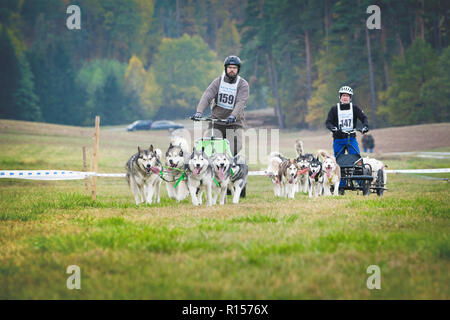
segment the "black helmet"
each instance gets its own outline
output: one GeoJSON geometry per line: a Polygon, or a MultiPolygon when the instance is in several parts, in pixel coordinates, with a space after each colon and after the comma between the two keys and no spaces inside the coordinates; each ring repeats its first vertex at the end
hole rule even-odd
{"type": "Polygon", "coordinates": [[[225,73],[226,71],[226,67],[229,65],[236,65],[238,68],[238,73],[239,73],[241,65],[241,61],[239,57],[232,55],[233,56],[228,56],[224,61],[225,73]]]}

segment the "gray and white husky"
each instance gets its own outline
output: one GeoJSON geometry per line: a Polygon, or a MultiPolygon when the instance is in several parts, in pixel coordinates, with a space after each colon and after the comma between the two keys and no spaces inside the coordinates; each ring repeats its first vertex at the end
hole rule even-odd
{"type": "Polygon", "coordinates": [[[313,155],[311,154],[302,154],[296,158],[296,161],[299,168],[297,184],[297,192],[301,192],[306,193],[308,192],[309,184],[309,178],[308,174],[311,161],[312,161],[313,155]]]}
{"type": "Polygon", "coordinates": [[[185,178],[185,166],[187,162],[189,154],[187,142],[184,138],[176,136],[171,139],[169,147],[165,155],[165,162],[164,179],[166,182],[166,187],[169,197],[178,201],[184,200],[189,194],[185,178]]]}
{"type": "Polygon", "coordinates": [[[231,167],[233,160],[227,154],[223,153],[214,153],[211,158],[211,162],[214,174],[214,181],[212,185],[213,189],[213,204],[216,204],[217,198],[220,194],[219,204],[222,205],[225,203],[225,200],[228,186],[231,181],[231,167]]]}
{"type": "Polygon", "coordinates": [[[243,188],[247,185],[248,177],[248,165],[246,164],[246,160],[244,156],[237,154],[233,159],[231,167],[232,174],[231,181],[231,185],[232,200],[235,204],[239,203],[240,196],[243,188]]]}
{"type": "Polygon", "coordinates": [[[197,151],[194,146],[191,156],[188,161],[186,168],[187,182],[187,186],[192,199],[192,204],[195,206],[202,204],[202,196],[204,191],[206,191],[207,206],[212,206],[212,186],[214,175],[209,160],[207,156],[204,152],[204,147],[201,151],[197,151]]]}
{"type": "Polygon", "coordinates": [[[307,193],[309,188],[309,175],[308,177],[309,167],[310,163],[313,157],[313,155],[309,153],[307,154],[304,153],[303,143],[301,140],[297,139],[295,144],[295,148],[297,153],[296,161],[299,169],[296,187],[296,192],[307,193]]]}
{"type": "Polygon", "coordinates": [[[162,169],[161,164],[161,149],[154,149],[152,144],[149,149],[143,150],[138,147],[138,152],[129,158],[126,164],[126,178],[129,186],[134,195],[135,199],[137,205],[144,202],[147,204],[152,204],[153,198],[156,203],[160,203],[160,188],[161,180],[159,174],[162,169]]]}

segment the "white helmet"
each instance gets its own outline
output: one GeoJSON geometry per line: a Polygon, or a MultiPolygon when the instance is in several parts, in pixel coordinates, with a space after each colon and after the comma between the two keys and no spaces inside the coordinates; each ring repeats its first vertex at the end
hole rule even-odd
{"type": "Polygon", "coordinates": [[[347,86],[344,86],[339,89],[339,100],[341,96],[341,94],[345,93],[350,95],[350,97],[351,99],[353,95],[353,91],[351,87],[347,86]]]}

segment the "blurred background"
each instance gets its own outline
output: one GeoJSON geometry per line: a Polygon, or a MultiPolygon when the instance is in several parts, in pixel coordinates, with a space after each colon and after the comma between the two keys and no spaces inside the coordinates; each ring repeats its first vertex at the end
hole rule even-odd
{"type": "Polygon", "coordinates": [[[372,128],[450,121],[450,63],[449,34],[450,2],[445,0],[369,0],[252,0],[126,0],[0,0],[0,118],[85,126],[92,125],[96,114],[101,116],[103,125],[122,125],[141,119],[181,119],[193,113],[203,92],[212,80],[222,73],[225,56],[238,54],[243,62],[241,74],[250,83],[250,98],[246,111],[261,110],[262,117],[271,117],[278,128],[309,129],[323,128],[329,108],[338,101],[338,88],[345,84],[355,89],[354,102],[362,107],[369,117],[372,128]],[[368,30],[365,23],[371,14],[366,12],[368,5],[377,4],[381,10],[381,29],[368,30]],[[80,7],[81,29],[68,30],[66,20],[72,15],[65,12],[72,3],[80,7]]]}

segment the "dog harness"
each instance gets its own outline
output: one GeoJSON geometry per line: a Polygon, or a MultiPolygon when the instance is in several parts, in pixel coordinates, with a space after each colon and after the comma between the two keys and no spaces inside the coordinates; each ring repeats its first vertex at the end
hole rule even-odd
{"type": "Polygon", "coordinates": [[[331,183],[332,180],[335,174],[333,173],[330,178],[328,178],[329,183],[331,183]]]}
{"type": "MultiPolygon", "coordinates": [[[[220,185],[216,178],[215,176],[213,180],[217,186],[218,187],[220,187],[220,185]]],[[[230,169],[230,174],[232,178],[234,174],[231,168],[230,169]]]]}
{"type": "Polygon", "coordinates": [[[160,171],[160,175],[161,179],[167,182],[172,182],[176,181],[175,186],[174,184],[175,189],[182,180],[187,180],[186,174],[185,170],[180,169],[176,168],[173,168],[168,166],[162,165],[162,167],[166,169],[178,171],[183,173],[181,175],[178,179],[171,181],[166,180],[163,176],[164,171],[162,170],[160,171]]]}

